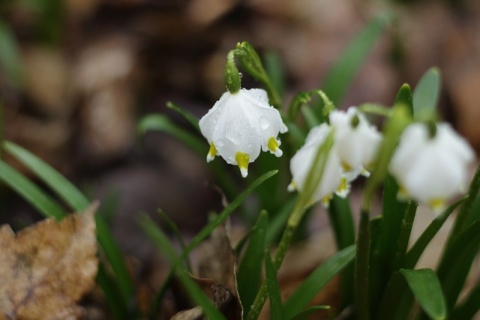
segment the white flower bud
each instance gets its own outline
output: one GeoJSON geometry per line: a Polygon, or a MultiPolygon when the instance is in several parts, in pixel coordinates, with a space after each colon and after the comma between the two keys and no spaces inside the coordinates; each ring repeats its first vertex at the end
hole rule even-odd
{"type": "Polygon", "coordinates": [[[368,121],[363,114],[359,112],[355,107],[351,107],[346,111],[332,111],[329,117],[331,126],[335,128],[335,146],[336,152],[341,161],[345,175],[350,182],[361,173],[367,176],[369,175],[368,169],[372,167],[377,152],[382,139],[381,135],[374,126],[370,125],[368,121]]]}
{"type": "Polygon", "coordinates": [[[417,123],[408,127],[401,136],[400,143],[390,163],[389,170],[399,183],[400,189],[399,196],[413,199],[428,205],[437,212],[441,211],[444,207],[447,199],[461,192],[467,186],[468,174],[467,169],[468,165],[474,158],[474,153],[468,143],[453,130],[449,124],[441,123],[436,125],[436,134],[432,137],[427,126],[422,123],[417,123]]]}
{"type": "Polygon", "coordinates": [[[211,161],[218,153],[228,164],[238,165],[244,178],[248,175],[248,164],[256,160],[260,153],[260,150],[267,151],[279,157],[281,156],[280,141],[277,137],[279,133],[284,133],[288,130],[281,118],[279,111],[273,107],[269,105],[266,92],[261,89],[242,89],[234,94],[227,91],[222,96],[209,111],[206,115],[201,118],[199,124],[202,133],[210,143],[210,150],[207,156],[207,162],[211,161]]]}

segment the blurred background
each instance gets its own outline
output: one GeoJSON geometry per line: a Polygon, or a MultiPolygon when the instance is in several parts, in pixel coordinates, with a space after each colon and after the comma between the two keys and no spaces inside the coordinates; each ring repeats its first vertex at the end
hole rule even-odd
{"type": "MultiPolygon", "coordinates": [[[[399,87],[405,82],[415,85],[422,74],[431,66],[438,66],[442,73],[441,113],[478,151],[480,147],[480,109],[478,96],[480,85],[480,1],[464,1],[268,0],[43,0],[0,0],[0,80],[1,130],[4,138],[16,142],[41,157],[82,188],[90,197],[102,200],[104,211],[116,213],[108,217],[117,238],[125,253],[143,259],[150,256],[150,249],[136,223],[137,215],[143,212],[154,213],[159,207],[169,214],[184,232],[192,234],[204,224],[208,211],[220,207],[222,195],[212,186],[207,164],[186,147],[164,133],[150,133],[140,138],[136,131],[137,119],[148,113],[165,113],[182,126],[189,128],[186,122],[164,105],[171,100],[200,117],[214,104],[225,90],[223,72],[227,54],[237,42],[248,41],[259,51],[265,62],[280,64],[285,83],[286,102],[298,91],[322,88],[322,82],[331,67],[362,27],[374,17],[388,12],[392,18],[363,65],[345,97],[337,107],[343,108],[366,102],[391,105],[399,87]]],[[[33,209],[10,190],[0,185],[0,224],[9,223],[18,229],[41,218],[33,209]]],[[[244,77],[243,85],[248,88],[259,86],[252,78],[244,77]]]]}

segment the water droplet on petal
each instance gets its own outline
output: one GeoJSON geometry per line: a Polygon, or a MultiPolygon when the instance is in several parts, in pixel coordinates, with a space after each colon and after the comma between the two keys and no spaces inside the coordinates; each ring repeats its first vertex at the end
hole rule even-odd
{"type": "Polygon", "coordinates": [[[217,141],[216,144],[216,145],[221,147],[225,145],[225,143],[223,139],[221,139],[217,141]]]}
{"type": "Polygon", "coordinates": [[[259,121],[260,121],[260,124],[261,128],[265,130],[266,129],[270,126],[270,122],[269,121],[266,117],[262,116],[259,121]]]}

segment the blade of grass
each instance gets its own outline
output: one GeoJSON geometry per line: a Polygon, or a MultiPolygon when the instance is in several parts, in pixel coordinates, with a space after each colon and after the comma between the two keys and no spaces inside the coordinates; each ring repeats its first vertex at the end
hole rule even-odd
{"type": "Polygon", "coordinates": [[[189,276],[185,269],[178,262],[180,258],[178,257],[170,243],[168,238],[156,225],[148,216],[143,216],[140,221],[140,225],[142,228],[162,253],[169,261],[172,266],[175,266],[174,270],[185,288],[195,303],[201,307],[203,312],[208,319],[217,320],[222,320],[226,318],[215,308],[213,303],[201,290],[198,286],[189,276]]]}
{"type": "Polygon", "coordinates": [[[446,319],[447,313],[446,303],[438,277],[433,270],[429,269],[409,270],[411,269],[401,269],[400,272],[405,278],[409,287],[411,290],[416,300],[424,311],[433,319],[439,320],[446,319]]]}
{"type": "Polygon", "coordinates": [[[6,80],[17,86],[21,86],[24,80],[24,71],[22,65],[20,50],[19,49],[13,33],[6,23],[0,20],[0,68],[6,76],[8,78],[6,80]]]}
{"type": "Polygon", "coordinates": [[[104,268],[103,264],[99,263],[98,270],[96,277],[96,283],[101,287],[104,294],[105,301],[109,307],[109,311],[113,314],[114,319],[121,320],[129,320],[129,312],[123,302],[123,298],[121,294],[118,286],[114,279],[111,278],[104,268]]]}
{"type": "MultiPolygon", "coordinates": [[[[348,198],[342,198],[336,195],[335,194],[330,203],[328,211],[330,224],[331,224],[335,236],[337,247],[340,250],[354,244],[355,240],[355,235],[353,218],[350,205],[348,198]]],[[[354,269],[353,265],[349,265],[342,271],[341,282],[341,300],[342,306],[348,306],[352,301],[353,297],[352,284],[354,280],[354,269]]]]}
{"type": "Polygon", "coordinates": [[[355,37],[343,52],[342,54],[330,71],[327,76],[322,87],[326,94],[328,95],[335,105],[339,104],[341,99],[344,95],[367,56],[369,54],[377,40],[382,33],[385,27],[390,20],[389,16],[385,14],[381,14],[368,23],[355,37]]]}
{"type": "Polygon", "coordinates": [[[448,207],[444,212],[434,219],[413,245],[406,255],[403,265],[404,268],[409,269],[414,268],[420,257],[430,242],[434,237],[443,225],[452,212],[466,199],[463,198],[448,207]]]}
{"type": "Polygon", "coordinates": [[[138,130],[139,134],[144,134],[150,130],[156,130],[164,132],[169,134],[175,137],[181,141],[200,156],[205,157],[208,151],[206,143],[190,133],[174,124],[169,118],[163,115],[155,114],[150,114],[143,117],[140,121],[138,125],[138,130]]]}
{"type": "Polygon", "coordinates": [[[65,215],[65,211],[53,200],[45,194],[42,190],[23,175],[1,160],[0,161],[0,180],[14,190],[19,194],[41,213],[46,217],[52,217],[59,220],[65,215]]]}
{"type": "Polygon", "coordinates": [[[459,306],[455,307],[450,316],[451,319],[474,319],[474,317],[480,309],[480,284],[475,287],[459,306]]]}
{"type": "Polygon", "coordinates": [[[476,221],[462,232],[455,238],[447,249],[439,265],[437,273],[442,285],[447,303],[448,310],[452,310],[462,289],[471,266],[476,255],[480,247],[480,221],[476,221]]]}
{"type": "MultiPolygon", "coordinates": [[[[27,150],[17,145],[10,142],[6,142],[3,147],[8,153],[22,163],[35,174],[70,206],[75,212],[82,212],[90,203],[88,199],[69,181],[56,170],[27,150]]],[[[122,254],[107,224],[100,215],[95,215],[97,231],[97,237],[114,272],[126,304],[133,297],[133,284],[122,254]]]]}
{"type": "Polygon", "coordinates": [[[381,298],[379,306],[375,309],[378,310],[376,319],[400,320],[411,319],[410,313],[412,308],[413,300],[413,295],[406,282],[405,278],[398,272],[394,272],[388,281],[384,294],[381,298]]]}
{"type": "Polygon", "coordinates": [[[281,98],[284,94],[285,82],[285,71],[281,60],[278,54],[273,51],[269,51],[264,54],[264,58],[265,68],[268,75],[271,80],[273,86],[278,93],[281,98]]]}
{"type": "Polygon", "coordinates": [[[181,115],[186,120],[199,132],[200,132],[199,123],[199,119],[195,116],[189,112],[177,105],[169,101],[165,104],[169,109],[173,110],[181,115]]]}
{"type": "MultiPolygon", "coordinates": [[[[236,198],[222,212],[209,222],[209,224],[202,229],[191,241],[182,252],[181,257],[183,259],[217,227],[230,216],[237,207],[244,202],[248,195],[266,180],[276,174],[279,170],[273,170],[262,175],[251,184],[236,198]]],[[[156,319],[156,316],[160,307],[160,303],[162,300],[171,279],[173,272],[173,266],[166,279],[159,290],[150,307],[149,314],[149,319],[156,319]]]]}
{"type": "Polygon", "coordinates": [[[75,211],[80,212],[84,210],[89,206],[90,202],[78,189],[61,174],[32,153],[21,147],[11,142],[5,142],[4,147],[5,151],[22,163],[33,172],[62,198],[75,211]]]}
{"type": "Polygon", "coordinates": [[[314,313],[321,310],[329,310],[330,308],[330,306],[326,305],[321,305],[317,306],[314,306],[307,308],[304,310],[295,315],[290,319],[295,320],[304,320],[309,319],[310,316],[314,313]]]}
{"type": "Polygon", "coordinates": [[[276,272],[271,258],[267,249],[265,255],[265,262],[266,282],[269,296],[270,304],[270,315],[271,319],[276,319],[281,320],[285,319],[283,309],[281,298],[281,294],[278,282],[277,276],[277,272],[276,272]]]}
{"type": "Polygon", "coordinates": [[[266,211],[262,211],[259,216],[257,222],[251,230],[251,237],[242,260],[239,265],[237,273],[237,278],[238,290],[242,304],[244,307],[244,314],[247,314],[254,299],[260,285],[262,269],[262,262],[264,254],[266,233],[267,233],[268,215],[266,211]]]}
{"type": "Polygon", "coordinates": [[[303,310],[303,309],[311,300],[333,277],[354,260],[356,248],[353,245],[341,250],[331,257],[321,265],[314,270],[304,281],[300,286],[289,298],[284,304],[285,319],[289,319],[303,310]]]}

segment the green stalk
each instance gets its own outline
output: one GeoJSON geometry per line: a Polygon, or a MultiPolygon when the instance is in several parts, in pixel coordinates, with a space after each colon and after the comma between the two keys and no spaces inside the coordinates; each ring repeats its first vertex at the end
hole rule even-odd
{"type": "Polygon", "coordinates": [[[356,309],[356,318],[360,320],[370,320],[369,303],[369,279],[368,275],[369,271],[370,247],[370,238],[369,215],[369,211],[362,210],[360,214],[360,220],[357,243],[355,265],[354,301],[356,309]]]}
{"type": "MultiPolygon", "coordinates": [[[[287,224],[274,257],[273,264],[275,272],[278,273],[286,253],[292,241],[294,235],[297,230],[306,210],[310,204],[314,191],[320,182],[325,168],[329,153],[333,145],[334,139],[333,130],[332,130],[317,151],[307,179],[304,188],[303,192],[301,192],[297,202],[287,222],[287,224]]],[[[267,298],[267,294],[268,292],[266,283],[264,282],[261,287],[247,316],[246,319],[251,320],[256,320],[260,313],[267,298]]]]}

